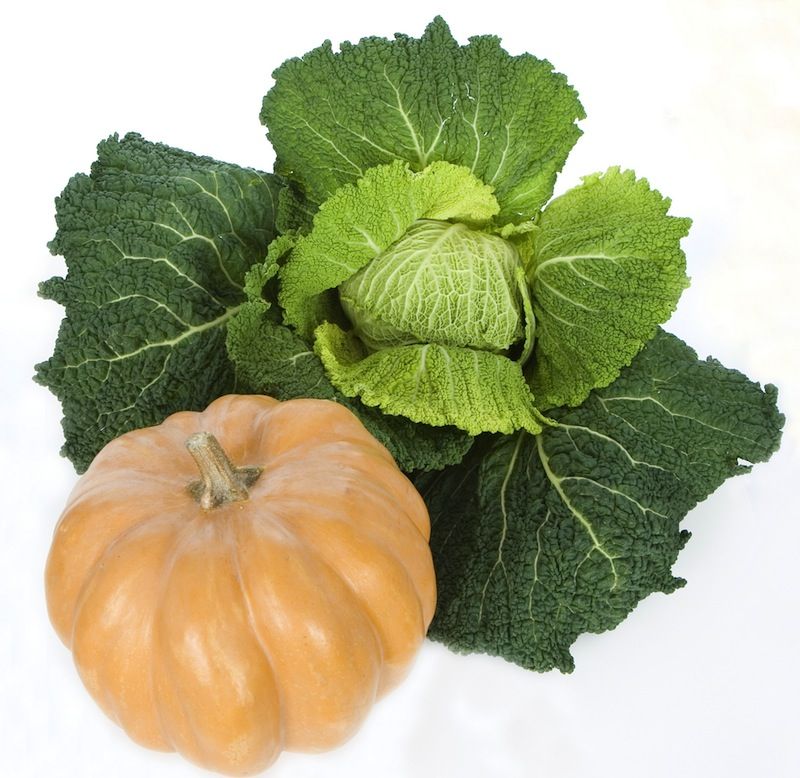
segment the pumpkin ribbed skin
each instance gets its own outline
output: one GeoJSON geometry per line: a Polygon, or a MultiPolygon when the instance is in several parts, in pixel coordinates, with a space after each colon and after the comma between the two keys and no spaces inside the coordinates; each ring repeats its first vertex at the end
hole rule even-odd
{"type": "Polygon", "coordinates": [[[435,578],[429,546],[429,518],[422,499],[385,450],[347,409],[330,401],[298,399],[281,403],[266,396],[229,396],[218,399],[202,413],[175,413],[159,426],[129,432],[105,446],[75,486],[57,526],[46,569],[46,594],[52,624],[72,652],[82,680],[103,710],[143,746],[176,751],[204,767],[233,775],[253,774],[267,767],[282,750],[322,750],[338,745],[354,733],[377,698],[401,680],[426,634],[435,606],[435,578]],[[197,431],[212,432],[235,465],[263,467],[246,500],[202,508],[187,486],[198,479],[198,467],[184,444],[197,431]]]}

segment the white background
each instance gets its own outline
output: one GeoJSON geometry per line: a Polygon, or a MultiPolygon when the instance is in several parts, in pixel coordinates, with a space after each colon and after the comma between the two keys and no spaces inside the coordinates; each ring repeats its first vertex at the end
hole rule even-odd
{"type": "Polygon", "coordinates": [[[789,416],[782,449],[770,463],[726,484],[683,523],[695,534],[674,569],[690,583],[676,594],[651,596],[614,633],[580,638],[574,647],[577,669],[571,676],[532,674],[495,658],[453,655],[440,645],[426,644],[408,681],[376,707],[360,733],[344,747],[325,755],[284,754],[268,773],[276,778],[355,776],[532,776],[699,777],[800,776],[799,714],[800,510],[798,297],[800,228],[800,6],[796,0],[543,3],[379,2],[136,2],[7,3],[1,13],[2,157],[0,208],[2,267],[2,514],[0,534],[0,774],[22,777],[198,776],[205,773],[174,755],[149,752],[133,744],[91,701],[46,617],[42,573],[53,527],[76,475],[61,457],[60,405],[31,379],[32,365],[49,357],[61,314],[59,306],[36,298],[36,282],[63,272],[63,263],[44,248],[54,231],[53,200],[74,171],[88,171],[97,141],[114,131],[137,130],[149,138],[232,162],[269,169],[273,158],[257,115],[274,66],[323,42],[402,32],[418,35],[436,12],[443,14],[462,43],[472,34],[499,33],[511,54],[527,51],[548,59],[578,88],[589,118],[559,182],[559,192],[577,183],[581,175],[616,164],[632,168],[673,199],[673,214],[693,216],[694,225],[685,245],[693,283],[668,327],[699,350],[781,389],[781,407],[789,416]]]}

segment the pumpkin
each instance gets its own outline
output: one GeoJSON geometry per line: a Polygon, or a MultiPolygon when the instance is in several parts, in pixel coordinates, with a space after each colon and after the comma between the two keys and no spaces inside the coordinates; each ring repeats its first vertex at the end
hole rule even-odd
{"type": "Polygon", "coordinates": [[[80,677],[101,708],[137,742],[153,749],[176,750],[202,767],[233,775],[249,775],[267,767],[283,749],[313,751],[334,747],[355,733],[374,701],[402,679],[424,638],[435,607],[435,577],[428,543],[430,527],[425,503],[386,450],[345,407],[330,401],[303,399],[280,402],[269,397],[228,395],[215,401],[203,412],[179,412],[157,426],[127,433],[106,445],[77,483],[56,528],[46,568],[46,592],[50,618],[61,639],[72,651],[80,677]]]}

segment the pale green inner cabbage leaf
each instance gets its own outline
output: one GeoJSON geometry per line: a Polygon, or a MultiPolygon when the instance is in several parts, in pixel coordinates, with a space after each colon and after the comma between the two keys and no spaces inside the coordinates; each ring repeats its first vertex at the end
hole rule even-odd
{"type": "Polygon", "coordinates": [[[339,287],[341,304],[362,342],[372,351],[391,346],[429,342],[449,346],[468,347],[501,353],[523,337],[522,307],[514,272],[520,265],[519,255],[512,244],[500,237],[475,230],[461,223],[425,219],[416,221],[405,235],[339,287]]]}

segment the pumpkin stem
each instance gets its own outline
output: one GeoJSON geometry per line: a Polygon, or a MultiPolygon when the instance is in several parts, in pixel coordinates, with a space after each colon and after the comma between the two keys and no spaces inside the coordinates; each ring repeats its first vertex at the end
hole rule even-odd
{"type": "Polygon", "coordinates": [[[234,467],[224,450],[213,434],[206,432],[199,432],[191,435],[186,442],[186,447],[198,466],[202,480],[189,483],[189,491],[203,508],[211,509],[229,502],[247,500],[249,496],[248,489],[261,475],[262,467],[234,467]]]}

